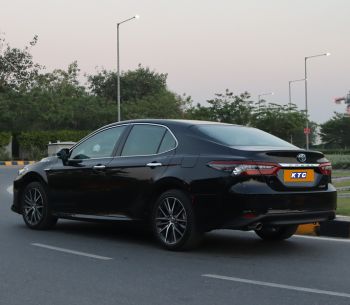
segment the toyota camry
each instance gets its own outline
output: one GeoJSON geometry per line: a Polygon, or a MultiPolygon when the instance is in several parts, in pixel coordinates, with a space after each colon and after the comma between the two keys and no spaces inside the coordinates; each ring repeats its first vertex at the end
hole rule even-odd
{"type": "Polygon", "coordinates": [[[336,191],[331,182],[331,164],[321,152],[306,151],[261,130],[243,126],[213,122],[177,120],[135,120],[116,123],[102,127],[81,140],[70,149],[63,149],[55,156],[46,158],[21,170],[14,182],[14,199],[12,210],[22,215],[25,223],[31,229],[48,229],[54,226],[59,218],[94,221],[121,221],[140,222],[151,228],[157,241],[164,247],[171,250],[189,249],[197,245],[204,233],[215,229],[254,230],[258,236],[265,240],[284,240],[296,233],[297,225],[331,220],[335,217],[336,201],[336,191]]]}

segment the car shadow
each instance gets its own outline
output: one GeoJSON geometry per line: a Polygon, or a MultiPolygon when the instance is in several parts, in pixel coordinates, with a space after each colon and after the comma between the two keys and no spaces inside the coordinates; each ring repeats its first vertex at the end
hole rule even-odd
{"type": "Polygon", "coordinates": [[[291,238],[287,240],[279,241],[264,241],[257,237],[254,232],[247,232],[224,230],[217,230],[206,235],[199,250],[198,251],[203,254],[210,255],[233,256],[252,257],[256,256],[261,258],[265,256],[272,257],[270,256],[286,257],[298,255],[317,256],[319,253],[319,247],[309,243],[307,245],[298,238],[291,238]]]}
{"type": "MultiPolygon", "coordinates": [[[[272,256],[295,257],[295,255],[304,255],[314,257],[319,254],[320,248],[319,243],[307,243],[299,238],[292,238],[286,241],[274,242],[263,241],[252,232],[245,232],[226,230],[217,230],[205,234],[199,247],[190,251],[182,252],[171,252],[175,255],[185,255],[189,256],[194,255],[197,257],[205,256],[216,257],[257,257],[272,256]]],[[[107,242],[116,242],[128,245],[133,245],[141,247],[146,247],[150,249],[164,251],[157,244],[153,237],[152,232],[143,225],[131,223],[100,223],[73,221],[60,220],[54,230],[48,232],[49,234],[60,235],[65,234],[90,240],[93,239],[103,240],[107,242]]]]}

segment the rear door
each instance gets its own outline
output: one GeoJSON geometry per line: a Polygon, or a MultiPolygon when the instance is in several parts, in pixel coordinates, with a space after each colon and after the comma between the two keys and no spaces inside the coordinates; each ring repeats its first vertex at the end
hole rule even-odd
{"type": "Polygon", "coordinates": [[[161,178],[175,152],[177,144],[177,140],[168,128],[162,125],[148,124],[143,124],[134,124],[123,146],[119,151],[119,156],[117,156],[111,161],[110,166],[114,172],[113,176],[114,196],[116,199],[115,204],[111,206],[110,213],[118,213],[127,214],[131,216],[137,216],[143,209],[154,182],[161,178]]]}

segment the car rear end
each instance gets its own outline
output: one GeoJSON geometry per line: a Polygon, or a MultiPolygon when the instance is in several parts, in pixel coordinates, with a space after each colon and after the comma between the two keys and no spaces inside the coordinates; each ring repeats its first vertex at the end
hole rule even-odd
{"type": "MultiPolygon", "coordinates": [[[[231,156],[217,157],[206,164],[210,169],[221,172],[225,187],[222,190],[222,206],[220,226],[224,228],[241,229],[258,229],[264,226],[279,226],[312,223],[334,219],[335,215],[337,195],[336,190],[331,183],[331,176],[332,168],[330,163],[321,152],[305,151],[279,139],[275,142],[271,140],[257,140],[253,136],[250,140],[244,139],[246,145],[231,145],[231,156]],[[261,145],[253,146],[256,142],[261,145]]],[[[266,133],[260,134],[260,130],[244,127],[238,127],[244,129],[237,131],[247,137],[253,132],[257,132],[259,136],[264,136],[276,138],[266,133]]],[[[224,144],[237,144],[237,139],[224,144]]],[[[222,136],[218,141],[222,140],[222,136]]]]}

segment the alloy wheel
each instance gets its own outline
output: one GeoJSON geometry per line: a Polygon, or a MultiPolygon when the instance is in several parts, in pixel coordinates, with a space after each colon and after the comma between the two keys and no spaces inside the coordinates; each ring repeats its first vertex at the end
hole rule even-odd
{"type": "Polygon", "coordinates": [[[178,243],[183,237],[186,232],[187,228],[187,216],[186,211],[184,206],[180,200],[174,197],[165,197],[159,205],[157,209],[156,216],[156,225],[157,231],[159,235],[163,242],[169,245],[173,245],[178,243]]]}
{"type": "Polygon", "coordinates": [[[38,224],[42,221],[43,217],[44,209],[44,201],[43,196],[38,188],[29,188],[24,195],[23,213],[26,220],[30,225],[34,226],[38,224]]]}

